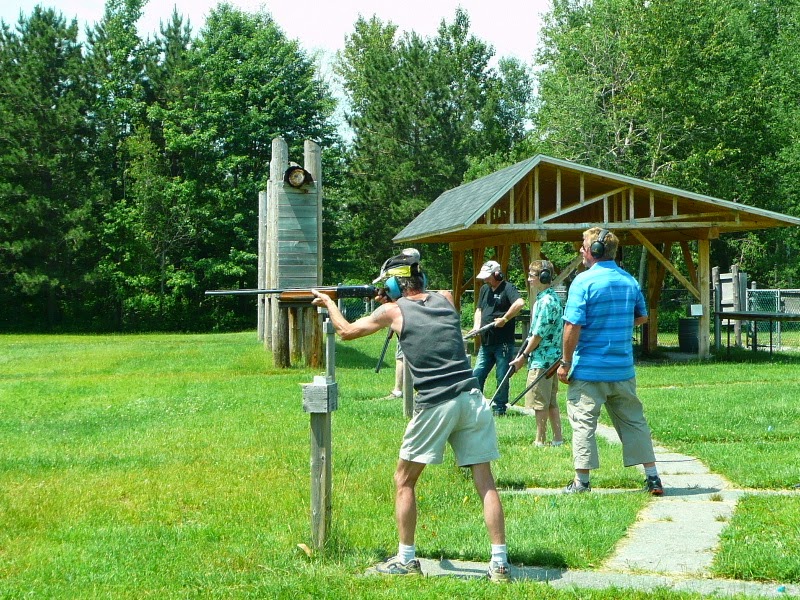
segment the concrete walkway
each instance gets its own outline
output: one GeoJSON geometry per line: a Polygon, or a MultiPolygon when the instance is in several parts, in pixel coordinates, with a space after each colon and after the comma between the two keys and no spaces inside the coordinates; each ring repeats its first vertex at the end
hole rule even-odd
{"type": "MultiPolygon", "coordinates": [[[[739,498],[745,493],[721,476],[713,473],[696,458],[672,452],[656,445],[656,460],[665,489],[665,495],[649,503],[617,547],[614,553],[599,570],[585,571],[512,566],[511,573],[513,579],[540,581],[557,588],[601,588],[614,587],[641,590],[652,590],[659,587],[710,595],[729,596],[744,594],[754,597],[800,597],[800,585],[763,583],[711,578],[710,569],[721,532],[732,516],[739,498]]],[[[485,576],[487,564],[459,561],[421,559],[423,572],[429,576],[451,576],[469,578],[485,576]]],[[[560,489],[531,488],[523,491],[516,490],[508,493],[545,495],[561,493],[560,489]]],[[[597,434],[614,443],[620,442],[613,428],[600,425],[597,434]]],[[[620,491],[594,488],[592,493],[614,493],[620,491]]],[[[514,407],[521,412],[528,413],[527,409],[514,407]]]]}

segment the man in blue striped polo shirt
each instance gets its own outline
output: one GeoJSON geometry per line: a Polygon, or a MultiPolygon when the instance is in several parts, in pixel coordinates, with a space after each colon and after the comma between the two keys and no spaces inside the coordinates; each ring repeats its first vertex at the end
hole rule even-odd
{"type": "Polygon", "coordinates": [[[646,305],[637,281],[615,263],[619,240],[612,232],[596,227],[584,232],[580,250],[586,270],[578,275],[571,284],[564,313],[563,356],[558,372],[559,380],[568,384],[567,411],[573,431],[573,460],[576,478],[563,490],[567,493],[590,492],[590,471],[600,467],[595,434],[601,407],[605,406],[623,445],[624,466],[643,465],[646,476],[646,491],[659,497],[664,493],[655,462],[650,429],[644,416],[642,403],[637,396],[633,356],[632,338],[633,328],[647,321],[646,305]]]}

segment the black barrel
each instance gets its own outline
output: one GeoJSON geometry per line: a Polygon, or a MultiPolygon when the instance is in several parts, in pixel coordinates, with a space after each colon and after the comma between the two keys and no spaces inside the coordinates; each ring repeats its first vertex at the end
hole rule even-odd
{"type": "Polygon", "coordinates": [[[699,319],[695,318],[680,318],[678,331],[679,345],[680,352],[691,353],[698,353],[699,349],[699,319]]]}

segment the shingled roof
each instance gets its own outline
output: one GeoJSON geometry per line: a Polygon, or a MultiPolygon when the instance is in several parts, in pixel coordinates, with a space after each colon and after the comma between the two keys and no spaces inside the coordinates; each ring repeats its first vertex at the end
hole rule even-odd
{"type": "Polygon", "coordinates": [[[620,237],[622,243],[639,244],[639,238],[626,233],[632,230],[645,234],[652,243],[716,238],[722,233],[786,226],[800,226],[800,219],[774,212],[683,190],[539,154],[481,178],[444,192],[392,240],[399,245],[411,242],[452,243],[478,238],[490,243],[492,237],[513,235],[520,242],[529,239],[560,241],[573,241],[580,238],[580,233],[589,227],[600,225],[613,229],[620,237]]]}

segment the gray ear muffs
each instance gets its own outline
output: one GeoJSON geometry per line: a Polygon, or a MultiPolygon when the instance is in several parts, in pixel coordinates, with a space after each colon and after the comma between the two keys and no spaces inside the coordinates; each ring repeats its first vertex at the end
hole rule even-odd
{"type": "Polygon", "coordinates": [[[603,257],[605,253],[606,248],[605,241],[610,232],[606,229],[602,229],[599,235],[597,240],[591,244],[590,249],[590,253],[593,257],[598,259],[603,257]]]}

